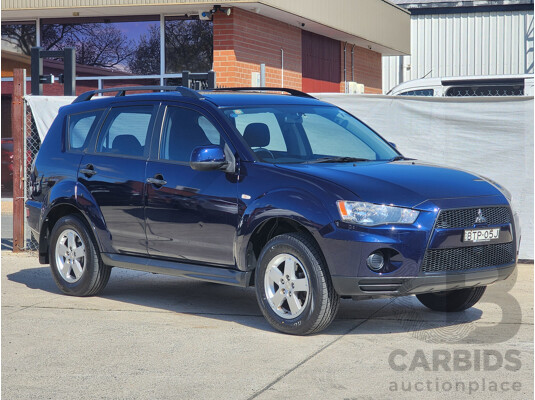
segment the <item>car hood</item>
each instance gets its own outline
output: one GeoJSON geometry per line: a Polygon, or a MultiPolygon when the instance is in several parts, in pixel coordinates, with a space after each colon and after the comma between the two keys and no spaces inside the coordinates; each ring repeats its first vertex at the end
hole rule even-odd
{"type": "Polygon", "coordinates": [[[368,202],[382,204],[390,204],[405,207],[416,207],[429,200],[502,195],[501,191],[495,185],[484,178],[461,170],[449,168],[417,161],[411,161],[389,162],[377,162],[302,164],[279,164],[278,167],[303,173],[333,182],[352,192],[362,200],[368,202]]]}

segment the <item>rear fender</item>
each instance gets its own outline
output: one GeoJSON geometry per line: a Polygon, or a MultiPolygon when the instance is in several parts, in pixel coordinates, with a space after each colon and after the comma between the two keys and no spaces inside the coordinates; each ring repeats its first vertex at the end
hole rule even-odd
{"type": "Polygon", "coordinates": [[[42,239],[46,233],[47,229],[51,230],[52,226],[48,227],[47,220],[51,213],[57,211],[58,207],[70,206],[75,208],[82,214],[93,233],[101,252],[108,252],[112,251],[109,245],[111,237],[102,214],[95,200],[86,187],[77,182],[65,180],[58,183],[51,188],[48,200],[49,200],[42,217],[40,227],[40,238],[42,239]]]}

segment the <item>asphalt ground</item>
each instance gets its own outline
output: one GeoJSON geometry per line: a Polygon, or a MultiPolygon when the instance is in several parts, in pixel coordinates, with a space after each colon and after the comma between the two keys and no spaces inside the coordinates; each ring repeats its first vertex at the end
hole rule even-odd
{"type": "Polygon", "coordinates": [[[114,268],[109,284],[100,296],[79,298],[62,295],[54,284],[48,266],[39,265],[35,255],[2,251],[2,331],[2,398],[7,399],[314,399],[412,399],[416,398],[523,399],[533,398],[533,265],[520,265],[517,274],[508,280],[489,287],[481,302],[466,312],[447,315],[426,310],[414,297],[358,301],[343,300],[336,319],[326,331],[313,336],[297,337],[277,333],[264,320],[257,305],[254,290],[231,287],[114,268]]]}

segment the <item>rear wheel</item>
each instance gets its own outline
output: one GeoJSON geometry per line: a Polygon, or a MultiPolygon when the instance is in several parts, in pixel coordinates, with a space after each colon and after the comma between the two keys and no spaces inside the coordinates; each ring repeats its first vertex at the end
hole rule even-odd
{"type": "Polygon", "coordinates": [[[339,298],[332,285],[327,269],[317,245],[306,235],[299,233],[279,235],[266,244],[259,257],[255,280],[257,299],[263,314],[269,323],[276,329],[285,333],[303,335],[319,332],[327,327],[335,317],[339,303],[339,298]]]}
{"type": "Polygon", "coordinates": [[[429,293],[416,295],[417,299],[424,305],[434,311],[453,312],[463,311],[470,308],[478,302],[485,292],[486,286],[481,286],[477,287],[469,288],[433,293],[429,293]]]}
{"type": "Polygon", "coordinates": [[[52,230],[50,243],[51,267],[53,277],[60,290],[69,295],[82,296],[90,296],[99,293],[105,286],[109,280],[111,268],[101,262],[96,245],[89,231],[80,218],[74,215],[68,215],[58,220],[52,230]]]}

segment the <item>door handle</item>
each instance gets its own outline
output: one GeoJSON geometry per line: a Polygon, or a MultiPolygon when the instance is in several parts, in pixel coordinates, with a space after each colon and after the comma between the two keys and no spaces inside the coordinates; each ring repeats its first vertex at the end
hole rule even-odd
{"type": "Polygon", "coordinates": [[[161,174],[157,174],[153,177],[151,177],[146,179],[147,183],[149,183],[157,187],[165,186],[163,185],[167,184],[167,182],[163,177],[161,174]]]}
{"type": "Polygon", "coordinates": [[[85,168],[80,169],[80,173],[81,173],[87,177],[89,178],[97,173],[98,172],[94,170],[94,166],[91,164],[87,164],[85,168]]]}

